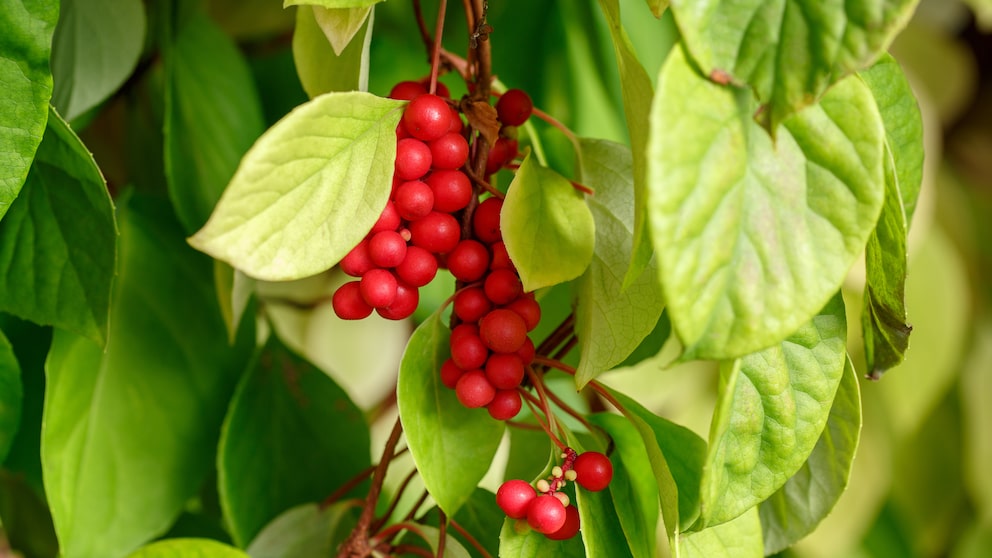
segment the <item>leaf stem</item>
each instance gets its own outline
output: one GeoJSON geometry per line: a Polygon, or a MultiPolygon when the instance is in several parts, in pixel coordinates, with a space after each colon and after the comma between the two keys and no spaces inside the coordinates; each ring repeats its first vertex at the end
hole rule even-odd
{"type": "Polygon", "coordinates": [[[526,366],[525,371],[536,390],[540,399],[541,407],[547,419],[547,424],[548,428],[547,432],[552,441],[563,450],[568,447],[552,432],[557,429],[554,413],[551,409],[543,382],[540,376],[535,372],[531,366],[526,366]]]}
{"type": "Polygon", "coordinates": [[[453,519],[449,519],[450,525],[461,535],[478,551],[483,558],[492,558],[492,557],[476,538],[469,533],[466,529],[459,524],[453,519]]]}

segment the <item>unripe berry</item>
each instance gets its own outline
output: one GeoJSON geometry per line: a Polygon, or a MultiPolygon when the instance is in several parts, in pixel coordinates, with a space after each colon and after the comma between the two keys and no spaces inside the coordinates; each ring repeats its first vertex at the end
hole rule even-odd
{"type": "Polygon", "coordinates": [[[564,526],[566,519],[566,514],[565,507],[553,494],[542,494],[534,499],[528,507],[527,517],[528,523],[532,528],[541,533],[546,534],[554,533],[564,526]]]}
{"type": "Polygon", "coordinates": [[[340,286],[335,292],[332,297],[332,306],[337,316],[343,319],[350,320],[355,320],[362,319],[370,315],[373,308],[366,303],[362,297],[360,290],[360,285],[359,281],[351,281],[340,286]]]}
{"type": "Polygon", "coordinates": [[[507,516],[514,519],[521,519],[525,518],[530,504],[537,496],[533,487],[528,483],[522,480],[517,479],[513,479],[505,482],[499,487],[496,493],[496,503],[507,516]]]}
{"type": "Polygon", "coordinates": [[[456,170],[435,170],[427,177],[426,182],[433,191],[434,201],[434,210],[439,212],[450,213],[461,210],[469,204],[473,194],[471,182],[463,172],[456,170]]]}
{"type": "Polygon", "coordinates": [[[467,239],[459,242],[447,257],[446,261],[449,269],[456,279],[469,283],[479,280],[487,271],[489,264],[489,252],[483,244],[475,240],[467,239]]]}
{"type": "Polygon", "coordinates": [[[410,223],[411,239],[413,244],[434,253],[445,253],[451,251],[458,244],[461,232],[459,222],[450,214],[433,211],[424,217],[410,223]]]}
{"type": "Polygon", "coordinates": [[[479,323],[480,337],[486,346],[498,353],[514,353],[522,347],[527,336],[526,327],[521,317],[511,310],[497,309],[487,314],[479,323]]]}
{"type": "Polygon", "coordinates": [[[530,117],[533,110],[533,104],[531,99],[527,93],[519,89],[511,89],[501,95],[496,104],[496,109],[499,121],[503,124],[509,126],[520,126],[530,117]]]}
{"type": "Polygon", "coordinates": [[[393,197],[395,207],[400,217],[409,221],[419,219],[429,214],[434,205],[434,192],[426,183],[419,180],[403,182],[396,190],[393,197]]]}
{"type": "Polygon", "coordinates": [[[524,366],[519,356],[513,353],[497,353],[489,356],[485,365],[485,373],[487,378],[495,388],[503,390],[510,390],[519,386],[524,377],[524,366]]]}
{"type": "Polygon", "coordinates": [[[465,407],[472,408],[477,408],[485,406],[492,401],[495,395],[495,390],[480,370],[472,370],[464,374],[458,381],[455,388],[456,395],[458,399],[465,407]]]}
{"type": "Polygon", "coordinates": [[[341,261],[339,265],[342,271],[348,275],[355,277],[360,277],[375,266],[369,254],[368,247],[368,239],[361,242],[352,249],[341,261]]]}
{"type": "Polygon", "coordinates": [[[514,271],[507,269],[499,269],[491,272],[486,278],[484,285],[484,289],[488,297],[496,304],[508,304],[517,299],[522,293],[523,287],[518,275],[514,271]]]}
{"type": "Polygon", "coordinates": [[[424,142],[414,138],[404,138],[397,141],[395,165],[395,175],[404,180],[417,180],[426,174],[430,169],[432,162],[430,149],[424,142]]]}
{"type": "Polygon", "coordinates": [[[407,130],[415,137],[424,141],[431,141],[439,138],[446,133],[451,125],[451,112],[450,107],[444,99],[436,95],[426,94],[413,99],[404,111],[402,119],[407,130]]]}
{"type": "Polygon", "coordinates": [[[429,283],[436,276],[438,265],[435,256],[428,251],[418,246],[407,246],[406,255],[404,259],[395,269],[396,273],[402,281],[413,287],[421,287],[429,283]]]}
{"type": "Polygon", "coordinates": [[[398,282],[394,301],[386,307],[376,309],[377,313],[384,318],[392,320],[402,320],[412,315],[416,309],[419,303],[419,292],[417,288],[408,286],[398,282]]]}
{"type": "Polygon", "coordinates": [[[457,169],[461,167],[466,163],[469,152],[469,147],[466,139],[459,134],[449,132],[428,144],[432,154],[433,167],[436,169],[457,169]]]}
{"type": "Polygon", "coordinates": [[[500,214],[503,202],[500,198],[492,197],[481,202],[476,209],[473,215],[473,231],[477,239],[487,244],[491,244],[502,239],[500,227],[500,214]]]}
{"type": "Polygon", "coordinates": [[[398,283],[392,273],[384,269],[377,268],[370,270],[364,274],[360,282],[360,289],[363,300],[368,304],[374,308],[384,308],[393,303],[396,298],[398,283]]]}
{"type": "Polygon", "coordinates": [[[498,389],[492,401],[486,407],[491,417],[496,420],[510,420],[517,416],[522,407],[522,402],[521,397],[516,389],[500,390],[498,389]]]}
{"type": "Polygon", "coordinates": [[[389,268],[394,267],[400,264],[406,256],[407,248],[407,243],[397,231],[381,231],[373,235],[368,242],[368,251],[371,259],[378,267],[389,268]]]}
{"type": "Polygon", "coordinates": [[[476,322],[488,313],[492,308],[492,303],[485,294],[482,288],[473,287],[462,290],[455,295],[453,303],[453,310],[456,316],[463,322],[472,323],[476,322]]]}
{"type": "Polygon", "coordinates": [[[613,473],[613,467],[608,457],[601,453],[597,452],[584,452],[577,457],[573,465],[573,469],[576,474],[576,482],[585,489],[591,491],[600,491],[606,488],[612,479],[613,473]]]}
{"type": "Polygon", "coordinates": [[[566,517],[565,522],[561,528],[554,532],[546,535],[547,538],[554,540],[566,540],[572,538],[578,533],[580,526],[579,510],[573,505],[568,505],[565,509],[566,517]]]}

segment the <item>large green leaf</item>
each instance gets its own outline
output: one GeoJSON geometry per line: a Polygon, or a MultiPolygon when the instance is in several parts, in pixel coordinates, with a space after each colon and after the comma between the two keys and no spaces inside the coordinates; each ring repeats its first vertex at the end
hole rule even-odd
{"type": "Polygon", "coordinates": [[[42,460],[46,490],[63,554],[68,558],[92,556],[111,558],[123,556],[170,526],[189,498],[197,492],[212,465],[224,409],[246,360],[236,348],[230,348],[213,292],[210,260],[187,248],[180,225],[160,200],[134,197],[121,212],[120,263],[113,304],[110,335],[106,348],[66,331],[56,331],[46,366],[48,376],[42,437],[42,460]]]}
{"type": "Polygon", "coordinates": [[[682,558],[760,558],[764,556],[761,524],[756,506],[728,522],[701,530],[680,535],[679,545],[682,558]]]}
{"type": "Polygon", "coordinates": [[[886,195],[881,215],[866,248],[866,281],[862,319],[866,365],[870,376],[877,379],[887,370],[902,362],[908,346],[911,328],[907,322],[905,303],[905,283],[907,263],[907,239],[909,223],[915,208],[922,180],[923,164],[923,136],[921,115],[912,91],[897,62],[887,55],[860,75],[872,92],[879,109],[886,132],[886,195]]]}
{"type": "Polygon", "coordinates": [[[248,555],[240,550],[225,544],[209,539],[190,539],[170,539],[159,541],[144,547],[133,553],[127,558],[248,558],[248,555]]]}
{"type": "MultiPolygon", "coordinates": [[[[623,285],[628,288],[648,267],[652,252],[646,225],[647,187],[647,148],[649,133],[649,120],[644,116],[649,114],[654,93],[649,75],[638,59],[630,39],[621,22],[619,0],[598,0],[609,27],[620,77],[621,93],[624,104],[624,112],[633,156],[632,167],[627,173],[633,178],[633,191],[634,209],[632,217],[633,227],[633,249],[628,260],[628,269],[623,285]]],[[[663,8],[656,3],[650,7],[658,16],[663,8]]]]}
{"type": "Polygon", "coordinates": [[[777,553],[806,536],[829,514],[847,486],[860,436],[861,420],[861,406],[859,385],[855,370],[848,358],[845,370],[824,429],[811,454],[802,466],[780,489],[759,505],[765,552],[766,556],[777,553]]]}
{"type": "Polygon", "coordinates": [[[20,367],[10,343],[4,334],[0,330],[0,464],[4,461],[16,435],[21,419],[23,392],[20,367]]]}
{"type": "Polygon", "coordinates": [[[748,91],[718,86],[698,76],[680,51],[674,51],[661,70],[653,111],[649,167],[650,221],[666,302],[673,326],[686,348],[685,358],[735,358],[773,345],[811,319],[837,290],[851,265],[860,255],[877,220],[884,197],[883,147],[884,131],[871,93],[856,76],[839,82],[821,101],[788,119],[774,142],[750,117],[755,107],[748,91]]]}
{"type": "Polygon", "coordinates": [[[45,135],[22,192],[0,225],[0,309],[41,324],[49,324],[74,331],[101,343],[106,339],[111,287],[114,274],[116,228],[113,205],[101,174],[88,150],[65,122],[52,110],[45,135]]]}
{"type": "Polygon", "coordinates": [[[218,454],[219,490],[223,510],[234,541],[240,546],[246,546],[264,526],[286,510],[303,503],[320,501],[344,482],[370,465],[368,428],[361,412],[327,374],[290,351],[273,335],[241,381],[225,420],[218,454]]]}
{"type": "Polygon", "coordinates": [[[252,541],[245,551],[254,558],[309,558],[317,556],[329,556],[348,535],[355,524],[357,511],[351,502],[339,502],[326,508],[321,507],[313,503],[296,506],[285,511],[266,525],[252,541]]]}
{"type": "Polygon", "coordinates": [[[544,535],[530,528],[525,520],[516,520],[506,517],[503,523],[500,537],[499,558],[572,558],[586,556],[581,536],[576,536],[563,541],[557,541],[549,539],[544,535]]]}
{"type": "Polygon", "coordinates": [[[265,128],[260,100],[249,67],[234,42],[210,21],[205,14],[198,12],[183,21],[176,17],[171,20],[172,35],[163,42],[163,56],[165,67],[164,161],[170,197],[178,215],[188,233],[194,232],[205,223],[239,164],[241,158],[265,128]]]}
{"type": "Polygon", "coordinates": [[[595,225],[592,214],[582,194],[574,188],[570,181],[551,169],[542,166],[529,154],[521,164],[509,186],[502,210],[500,223],[506,248],[518,271],[526,291],[530,291],[564,282],[578,277],[586,270],[592,258],[595,240],[595,225]]]}
{"type": "Polygon", "coordinates": [[[59,2],[52,0],[12,0],[4,2],[0,15],[0,58],[0,81],[3,85],[3,101],[0,105],[0,167],[3,171],[0,175],[0,220],[4,217],[9,207],[20,191],[42,137],[49,114],[48,107],[53,88],[49,62],[52,38],[58,16],[59,2]]]}
{"type": "Polygon", "coordinates": [[[297,108],[265,132],[246,154],[206,225],[188,240],[193,246],[259,279],[272,280],[291,280],[322,272],[335,264],[362,239],[378,218],[390,194],[396,145],[395,129],[405,103],[359,92],[323,94],[297,108]]]}
{"type": "Polygon", "coordinates": [[[671,7],[690,53],[705,74],[714,76],[715,81],[728,81],[752,87],[764,108],[758,117],[772,132],[793,113],[816,102],[832,84],[874,62],[886,49],[896,34],[910,18],[918,0],[867,0],[849,4],[840,0],[672,0],[671,7]]]}
{"type": "Polygon", "coordinates": [[[624,361],[654,328],[664,308],[653,259],[648,265],[647,272],[641,274],[625,289],[623,270],[627,268],[633,246],[635,204],[631,203],[632,177],[631,151],[623,145],[603,140],[582,139],[581,143],[585,182],[596,190],[596,194],[588,199],[588,205],[595,222],[595,248],[589,267],[577,282],[576,332],[581,344],[579,364],[576,373],[576,382],[579,388],[601,373],[624,361]]]}
{"type": "Polygon", "coordinates": [[[719,400],[711,424],[709,452],[701,483],[702,504],[699,528],[720,524],[737,517],[775,493],[798,471],[813,450],[826,423],[846,363],[846,321],[843,301],[839,294],[810,322],[800,328],[778,345],[727,364],[722,368],[719,400]]]}
{"type": "Polygon", "coordinates": [[[397,403],[408,447],[426,488],[441,509],[448,515],[454,515],[470,496],[473,490],[489,469],[504,432],[504,422],[491,419],[485,409],[468,409],[459,402],[454,392],[440,382],[439,371],[444,360],[450,356],[448,341],[449,332],[443,324],[439,313],[435,313],[421,324],[412,335],[402,358],[397,387],[397,403]]]}
{"type": "MultiPolygon", "coordinates": [[[[298,76],[304,89],[311,98],[327,92],[338,91],[367,90],[369,55],[372,22],[375,14],[369,10],[360,28],[356,30],[357,36],[350,40],[340,53],[336,53],[315,16],[315,12],[323,8],[303,6],[297,9],[296,22],[293,37],[293,55],[298,76]]],[[[343,11],[352,12],[351,8],[343,11]]]]}
{"type": "Polygon", "coordinates": [[[76,0],[63,3],[52,44],[51,66],[54,82],[52,101],[66,120],[72,120],[103,101],[121,86],[137,65],[144,44],[146,25],[144,5],[140,0],[76,0]]]}

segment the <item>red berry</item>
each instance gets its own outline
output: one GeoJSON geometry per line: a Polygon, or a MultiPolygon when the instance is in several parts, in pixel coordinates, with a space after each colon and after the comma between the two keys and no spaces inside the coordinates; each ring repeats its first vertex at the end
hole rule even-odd
{"type": "Polygon", "coordinates": [[[414,138],[404,138],[397,141],[395,165],[395,175],[404,180],[417,180],[426,174],[430,169],[432,162],[430,149],[424,142],[414,138]]]}
{"type": "Polygon", "coordinates": [[[512,310],[520,315],[523,319],[526,325],[528,332],[532,331],[539,323],[541,316],[541,309],[539,303],[535,300],[524,297],[519,297],[506,305],[505,308],[512,310]]]}
{"type": "Polygon", "coordinates": [[[508,269],[515,270],[515,267],[510,259],[504,241],[498,241],[491,244],[490,248],[492,252],[492,256],[491,260],[490,269],[494,270],[499,269],[508,269]]]}
{"type": "Polygon", "coordinates": [[[529,525],[535,530],[544,534],[554,533],[564,526],[566,519],[566,514],[565,507],[560,500],[551,494],[542,494],[534,499],[528,507],[527,518],[529,525]]]}
{"type": "Polygon", "coordinates": [[[485,294],[482,288],[476,287],[462,289],[455,295],[453,303],[453,310],[456,316],[463,322],[472,323],[476,322],[488,313],[492,308],[492,303],[485,294]]]}
{"type": "Polygon", "coordinates": [[[392,201],[388,201],[378,219],[371,229],[370,234],[388,230],[396,230],[400,225],[401,219],[392,201]]]}
{"type": "Polygon", "coordinates": [[[404,81],[399,83],[398,83],[393,87],[388,96],[390,98],[398,100],[412,100],[427,93],[426,87],[421,83],[414,81],[404,81]]]}
{"type": "Polygon", "coordinates": [[[433,191],[434,201],[434,210],[439,212],[450,213],[461,210],[469,204],[473,194],[472,186],[470,180],[463,172],[456,170],[442,170],[435,170],[425,181],[433,191]]]}
{"type": "Polygon", "coordinates": [[[510,420],[517,416],[522,407],[522,401],[520,396],[516,389],[508,390],[497,390],[493,399],[486,407],[491,417],[496,420],[510,420]]]}
{"type": "Polygon", "coordinates": [[[453,329],[450,338],[450,343],[453,347],[461,337],[468,335],[477,336],[479,335],[479,329],[477,325],[473,323],[463,323],[465,324],[460,324],[453,329]]]}
{"type": "Polygon", "coordinates": [[[451,357],[459,368],[465,370],[480,369],[485,363],[489,355],[489,351],[482,339],[478,335],[466,334],[453,339],[451,343],[451,357]]]}
{"type": "Polygon", "coordinates": [[[525,481],[517,479],[513,479],[505,482],[499,487],[496,493],[496,503],[507,516],[514,519],[522,519],[526,517],[528,509],[531,503],[537,496],[535,490],[530,484],[525,481]]]}
{"type": "Polygon", "coordinates": [[[429,283],[435,277],[438,267],[437,261],[434,255],[422,248],[417,246],[408,246],[406,252],[406,257],[394,270],[401,280],[413,287],[421,287],[429,283]]]}
{"type": "Polygon", "coordinates": [[[516,353],[520,358],[524,366],[530,365],[533,361],[536,354],[536,350],[533,342],[528,335],[528,337],[526,337],[522,346],[516,353]]]}
{"type": "Polygon", "coordinates": [[[495,388],[503,390],[510,390],[519,386],[524,377],[524,367],[522,361],[518,355],[513,353],[497,353],[489,356],[485,365],[485,373],[487,378],[495,388]]]}
{"type": "Polygon", "coordinates": [[[377,313],[384,318],[392,320],[399,320],[404,319],[412,315],[416,309],[419,303],[419,292],[417,288],[408,286],[398,282],[394,301],[386,307],[376,309],[377,313]]]}
{"type": "Polygon", "coordinates": [[[500,198],[491,197],[481,202],[476,209],[473,215],[473,231],[477,239],[487,244],[491,244],[496,242],[502,240],[500,225],[500,214],[503,202],[500,198]]]}
{"type": "Polygon", "coordinates": [[[412,243],[433,253],[445,253],[451,251],[458,244],[461,233],[460,226],[457,220],[450,214],[433,211],[424,217],[410,223],[410,227],[412,243]]]}
{"type": "Polygon", "coordinates": [[[469,283],[479,280],[486,272],[489,265],[489,252],[483,244],[474,240],[467,239],[459,242],[447,256],[447,266],[456,279],[469,283]]]}
{"type": "Polygon", "coordinates": [[[428,144],[432,154],[432,162],[434,169],[457,169],[461,167],[466,163],[469,152],[469,147],[466,139],[459,134],[449,132],[428,144]]]}
{"type": "Polygon", "coordinates": [[[391,268],[397,266],[405,259],[407,250],[407,243],[397,231],[381,231],[373,235],[368,242],[368,251],[370,258],[378,267],[387,268],[391,268]]]}
{"type": "Polygon", "coordinates": [[[477,408],[485,406],[492,401],[495,395],[495,390],[480,370],[472,370],[464,374],[458,381],[455,388],[456,395],[459,400],[465,407],[472,408],[477,408]]]}
{"type": "Polygon", "coordinates": [[[442,384],[451,389],[455,388],[458,380],[463,375],[465,371],[458,367],[453,360],[454,359],[448,358],[442,365],[440,371],[440,377],[442,384]]]}
{"type": "Polygon", "coordinates": [[[499,98],[496,104],[496,109],[499,121],[503,124],[509,126],[520,126],[530,117],[533,109],[533,104],[531,99],[527,93],[519,89],[510,89],[499,98]]]}
{"type": "Polygon", "coordinates": [[[507,269],[498,269],[491,272],[485,279],[484,288],[487,295],[495,304],[508,304],[518,298],[522,293],[523,288],[519,277],[514,271],[507,269]]]}
{"type": "MultiPolygon", "coordinates": [[[[451,98],[450,91],[446,85],[440,81],[436,81],[435,93],[439,96],[449,99],[451,98]]],[[[420,82],[425,89],[429,91],[430,83],[429,77],[428,77],[421,80],[420,82]]]]}
{"type": "Polygon", "coordinates": [[[573,465],[573,468],[576,474],[576,482],[585,489],[591,491],[600,491],[606,488],[609,484],[613,475],[613,467],[608,457],[601,453],[597,452],[584,452],[577,457],[573,465]]]}
{"type": "Polygon", "coordinates": [[[484,344],[495,352],[500,353],[514,353],[522,347],[527,337],[526,326],[522,318],[513,311],[504,309],[497,309],[492,311],[479,321],[479,335],[484,344]]]}
{"type": "Polygon", "coordinates": [[[434,206],[434,193],[426,183],[419,180],[403,182],[396,190],[393,196],[394,204],[399,215],[404,219],[411,221],[421,218],[428,214],[434,206]]]}
{"type": "Polygon", "coordinates": [[[446,133],[451,125],[451,112],[450,107],[444,99],[436,95],[427,94],[419,96],[411,101],[404,111],[402,119],[406,128],[414,137],[424,141],[432,141],[439,138],[446,133]]]}
{"type": "Polygon", "coordinates": [[[487,175],[495,173],[515,158],[518,152],[518,141],[508,138],[500,137],[490,149],[487,157],[486,170],[487,175]]]}
{"type": "Polygon", "coordinates": [[[461,133],[463,129],[464,125],[462,121],[459,113],[456,108],[451,107],[451,123],[448,131],[454,133],[461,133]]]}
{"type": "Polygon", "coordinates": [[[369,270],[376,266],[372,261],[368,249],[368,240],[364,240],[357,245],[341,260],[340,265],[342,271],[348,275],[355,277],[360,277],[369,270]]]}
{"type": "Polygon", "coordinates": [[[575,506],[571,504],[565,507],[566,517],[564,525],[556,531],[545,536],[553,540],[566,540],[572,538],[578,533],[580,526],[580,519],[578,510],[575,506]]]}
{"type": "Polygon", "coordinates": [[[364,274],[360,282],[360,286],[362,297],[366,303],[375,308],[384,308],[390,305],[396,299],[398,283],[392,273],[384,269],[377,268],[370,270],[364,274]]]}
{"type": "Polygon", "coordinates": [[[370,315],[373,308],[366,303],[361,294],[359,281],[352,281],[342,285],[337,289],[332,297],[332,306],[337,316],[343,319],[350,320],[362,319],[370,315]]]}

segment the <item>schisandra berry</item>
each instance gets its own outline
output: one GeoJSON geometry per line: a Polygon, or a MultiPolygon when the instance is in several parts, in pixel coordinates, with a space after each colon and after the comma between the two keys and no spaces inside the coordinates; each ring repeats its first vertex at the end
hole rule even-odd
{"type": "Polygon", "coordinates": [[[490,249],[492,253],[490,268],[491,270],[502,269],[508,269],[515,270],[515,267],[510,259],[503,240],[490,244],[490,249]]]}
{"type": "Polygon", "coordinates": [[[519,297],[506,305],[505,308],[512,310],[522,317],[525,323],[528,332],[534,330],[539,323],[541,316],[541,311],[539,303],[533,299],[525,297],[519,297]]]}
{"type": "Polygon", "coordinates": [[[459,242],[461,231],[457,219],[450,214],[433,211],[424,217],[410,223],[410,228],[413,244],[434,253],[445,253],[451,251],[459,242]]]}
{"type": "Polygon", "coordinates": [[[485,346],[498,353],[515,353],[523,346],[527,335],[526,326],[522,318],[512,310],[496,309],[487,314],[479,323],[479,335],[485,346]]]}
{"type": "Polygon", "coordinates": [[[439,212],[450,213],[461,210],[467,206],[471,200],[473,194],[471,182],[463,172],[455,170],[442,170],[434,170],[427,178],[426,182],[433,191],[434,199],[434,210],[439,212]]]}
{"type": "Polygon", "coordinates": [[[514,353],[497,353],[489,356],[485,365],[485,373],[487,378],[495,388],[506,390],[513,389],[519,386],[524,377],[524,366],[519,356],[514,353]]]}
{"type": "Polygon", "coordinates": [[[471,287],[460,291],[455,295],[453,303],[453,310],[456,316],[463,322],[473,323],[476,322],[486,315],[492,308],[492,303],[485,294],[482,288],[476,287],[471,287]]]}
{"type": "Polygon", "coordinates": [[[542,494],[534,499],[529,505],[527,515],[528,524],[537,531],[544,534],[548,534],[556,532],[564,526],[566,519],[566,514],[565,507],[558,498],[551,494],[542,494]]]}
{"type": "Polygon", "coordinates": [[[413,287],[420,287],[426,285],[436,276],[438,265],[435,256],[428,251],[418,246],[407,246],[406,255],[404,259],[395,269],[396,273],[402,281],[413,287]]]}
{"type": "Polygon", "coordinates": [[[388,201],[375,224],[373,226],[370,232],[372,234],[383,231],[397,230],[401,223],[401,219],[392,201],[388,201]]]}
{"type": "Polygon", "coordinates": [[[416,98],[427,93],[427,88],[421,83],[414,81],[404,81],[399,83],[398,83],[393,87],[388,96],[393,99],[400,100],[406,100],[411,101],[416,98]]]}
{"type": "Polygon", "coordinates": [[[533,102],[527,93],[519,89],[510,89],[500,96],[496,104],[497,117],[501,123],[507,126],[520,126],[530,117],[533,110],[533,102]]]}
{"type": "Polygon", "coordinates": [[[395,164],[395,175],[404,180],[416,180],[424,176],[430,169],[432,162],[431,152],[428,146],[421,140],[414,138],[404,138],[397,141],[395,164]]]}
{"type": "Polygon", "coordinates": [[[522,346],[516,353],[521,359],[524,366],[530,365],[533,361],[536,354],[536,349],[530,337],[526,337],[522,346]]]}
{"type": "Polygon", "coordinates": [[[465,334],[456,338],[452,335],[451,348],[451,354],[452,358],[457,365],[464,370],[468,370],[481,368],[485,364],[489,354],[488,348],[479,335],[475,334],[465,334]]]}
{"type": "Polygon", "coordinates": [[[408,286],[398,282],[397,284],[396,295],[392,303],[385,307],[376,308],[376,312],[384,318],[392,320],[402,320],[412,315],[416,309],[419,303],[419,292],[417,288],[408,286]]]}
{"type": "Polygon", "coordinates": [[[496,493],[496,503],[507,516],[514,519],[522,519],[526,517],[530,505],[537,496],[533,487],[525,481],[517,479],[513,479],[505,482],[499,487],[496,493]]]}
{"type": "Polygon", "coordinates": [[[363,240],[357,245],[341,260],[340,265],[342,271],[348,275],[355,277],[360,277],[375,266],[369,254],[368,247],[368,240],[363,240]]]}
{"type": "Polygon", "coordinates": [[[411,101],[404,111],[402,119],[405,127],[414,137],[426,142],[435,140],[447,133],[451,125],[451,111],[447,102],[439,96],[427,94],[419,96],[411,101]]]}
{"type": "Polygon", "coordinates": [[[488,297],[496,304],[508,304],[514,301],[522,294],[523,290],[521,281],[517,273],[509,269],[498,269],[491,272],[486,278],[484,284],[484,289],[488,297]]]}
{"type": "Polygon", "coordinates": [[[375,268],[365,273],[360,281],[360,291],[363,299],[366,303],[374,308],[384,308],[393,303],[396,298],[398,282],[393,274],[387,270],[379,268],[375,268]]]}
{"type": "Polygon", "coordinates": [[[613,473],[613,469],[612,464],[607,456],[598,452],[584,452],[577,457],[573,465],[573,469],[576,474],[576,482],[583,488],[590,491],[600,491],[606,488],[612,479],[613,473]]]}
{"type": "Polygon", "coordinates": [[[407,243],[397,231],[381,231],[373,235],[368,242],[368,251],[370,258],[377,266],[385,268],[391,268],[397,266],[405,259],[407,251],[407,243]]]}
{"type": "Polygon", "coordinates": [[[361,294],[359,281],[351,281],[343,285],[336,290],[332,297],[332,306],[337,316],[343,319],[350,320],[355,320],[362,319],[372,314],[373,308],[365,302],[361,294]]]}
{"type": "Polygon", "coordinates": [[[403,182],[396,190],[393,197],[395,207],[400,217],[409,221],[419,219],[430,213],[434,206],[434,193],[428,184],[419,180],[403,182]]]}
{"type": "Polygon", "coordinates": [[[472,370],[464,374],[458,381],[455,388],[456,395],[458,399],[465,407],[472,408],[477,408],[482,407],[490,403],[494,398],[496,391],[486,378],[484,374],[481,370],[472,370]]]}
{"type": "Polygon", "coordinates": [[[488,154],[486,166],[486,175],[493,174],[512,161],[518,153],[518,140],[502,137],[501,136],[491,148],[488,154]]]}
{"type": "Polygon", "coordinates": [[[456,279],[469,283],[479,280],[486,272],[489,266],[489,252],[483,244],[475,240],[467,239],[459,242],[447,257],[448,268],[456,279]]]}
{"type": "Polygon", "coordinates": [[[449,358],[442,364],[440,372],[440,377],[442,384],[451,389],[455,389],[458,381],[465,372],[455,364],[453,359],[449,358]]]}
{"type": "Polygon", "coordinates": [[[457,169],[461,167],[466,163],[469,152],[469,147],[467,141],[464,137],[457,133],[447,132],[439,138],[430,142],[429,145],[432,155],[433,167],[436,169],[457,169]]]}
{"type": "Polygon", "coordinates": [[[580,521],[578,509],[573,505],[567,505],[565,508],[566,518],[562,527],[553,533],[546,534],[546,537],[553,540],[566,540],[572,538],[578,533],[580,526],[580,521]]]}
{"type": "Polygon", "coordinates": [[[500,198],[491,197],[481,202],[476,209],[473,215],[473,231],[476,238],[484,243],[489,244],[502,240],[500,225],[500,214],[503,202],[500,198]]]}
{"type": "Polygon", "coordinates": [[[522,407],[522,401],[520,395],[516,389],[512,389],[502,390],[498,389],[492,401],[486,407],[491,417],[496,420],[511,420],[519,413],[522,407]]]}

